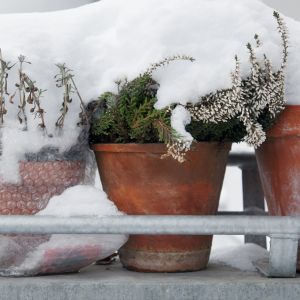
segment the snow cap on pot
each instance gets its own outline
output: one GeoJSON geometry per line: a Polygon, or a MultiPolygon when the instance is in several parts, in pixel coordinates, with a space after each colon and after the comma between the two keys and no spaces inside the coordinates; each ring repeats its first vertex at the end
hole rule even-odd
{"type": "Polygon", "coordinates": [[[278,29],[282,42],[282,61],[281,66],[278,70],[274,70],[271,60],[264,53],[261,59],[257,54],[260,49],[262,42],[257,34],[254,35],[255,47],[251,43],[247,44],[251,71],[248,77],[242,79],[240,69],[240,61],[236,55],[235,60],[235,70],[231,73],[232,84],[231,88],[216,91],[200,97],[197,102],[182,104],[174,104],[161,109],[157,109],[157,92],[160,86],[153,78],[158,67],[162,67],[174,60],[189,60],[193,62],[194,58],[179,55],[167,58],[150,66],[148,70],[137,78],[129,82],[126,79],[118,82],[118,93],[105,93],[99,97],[99,101],[93,104],[94,116],[92,120],[91,137],[91,142],[120,143],[143,143],[164,142],[168,148],[165,156],[171,156],[180,162],[184,161],[185,153],[191,148],[193,141],[239,142],[244,141],[256,148],[264,142],[266,137],[265,130],[271,126],[280,112],[284,109],[285,99],[285,71],[288,53],[287,30],[285,23],[278,13],[274,11],[274,17],[277,21],[278,29]]]}

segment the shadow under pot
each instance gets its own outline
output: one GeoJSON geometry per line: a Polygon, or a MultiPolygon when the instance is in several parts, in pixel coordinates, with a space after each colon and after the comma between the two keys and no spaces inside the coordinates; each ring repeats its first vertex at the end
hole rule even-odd
{"type": "MultiPolygon", "coordinates": [[[[231,144],[202,142],[195,144],[192,149],[188,152],[184,163],[179,163],[171,157],[161,159],[162,155],[166,153],[166,147],[162,144],[96,144],[92,147],[95,153],[101,179],[104,190],[119,209],[129,215],[213,215],[217,212],[220,194],[224,177],[227,159],[231,144]]],[[[131,235],[128,241],[119,251],[121,263],[128,269],[136,271],[153,272],[171,272],[194,271],[206,268],[211,250],[212,236],[150,235],[131,235]]]]}

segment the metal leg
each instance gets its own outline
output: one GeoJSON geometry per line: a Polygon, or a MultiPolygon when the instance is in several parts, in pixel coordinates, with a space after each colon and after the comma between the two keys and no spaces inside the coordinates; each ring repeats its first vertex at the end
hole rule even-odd
{"type": "Polygon", "coordinates": [[[298,249],[298,236],[271,236],[271,244],[269,258],[269,262],[263,261],[259,261],[254,263],[258,270],[266,276],[271,277],[276,277],[285,278],[283,277],[291,278],[296,276],[297,255],[298,249]]]}
{"type": "MultiPolygon", "coordinates": [[[[243,195],[243,201],[244,211],[249,213],[258,214],[265,211],[264,196],[258,172],[257,164],[248,166],[247,165],[241,166],[242,173],[243,195]]],[[[266,236],[261,236],[249,235],[245,237],[245,243],[253,243],[265,248],[266,248],[266,236]]]]}

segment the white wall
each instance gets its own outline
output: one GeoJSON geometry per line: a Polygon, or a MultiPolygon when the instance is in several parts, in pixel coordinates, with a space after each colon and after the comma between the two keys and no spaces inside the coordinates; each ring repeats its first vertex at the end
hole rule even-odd
{"type": "Polygon", "coordinates": [[[31,12],[50,11],[71,8],[90,3],[96,0],[0,0],[0,13],[10,13],[27,12],[31,12]]]}
{"type": "Polygon", "coordinates": [[[292,17],[297,20],[300,21],[300,0],[263,0],[266,4],[272,7],[286,15],[292,17]]]}

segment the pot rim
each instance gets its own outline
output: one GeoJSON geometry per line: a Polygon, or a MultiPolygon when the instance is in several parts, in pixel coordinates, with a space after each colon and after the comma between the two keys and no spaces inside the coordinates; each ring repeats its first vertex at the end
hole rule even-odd
{"type": "Polygon", "coordinates": [[[300,105],[298,105],[286,104],[285,107],[285,109],[291,109],[300,110],[300,105]]]}
{"type": "Polygon", "coordinates": [[[300,112],[300,105],[285,105],[285,109],[279,114],[278,118],[276,118],[275,123],[266,132],[268,141],[269,140],[275,139],[290,138],[299,138],[300,132],[300,118],[299,120],[300,112]]]}
{"type": "MultiPolygon", "coordinates": [[[[147,143],[143,144],[133,143],[126,143],[122,144],[116,143],[97,143],[90,146],[93,151],[98,152],[117,152],[140,153],[150,152],[155,153],[166,153],[167,149],[165,144],[161,143],[147,143]]],[[[209,148],[217,146],[226,150],[230,150],[232,143],[230,142],[198,142],[193,144],[190,150],[194,152],[200,151],[204,147],[209,148]]]]}

